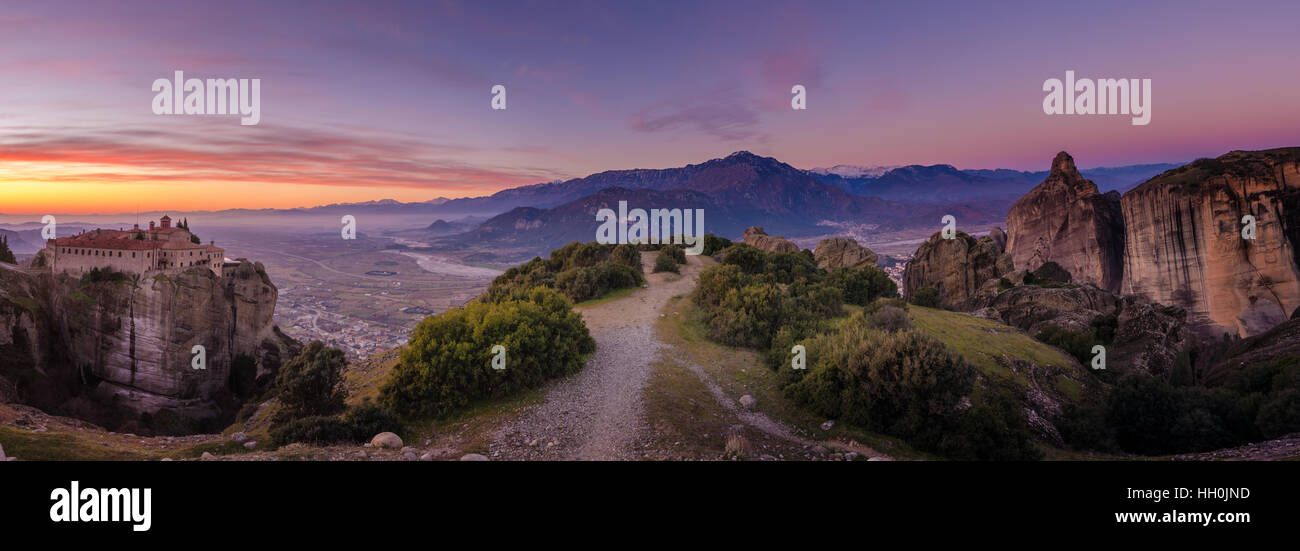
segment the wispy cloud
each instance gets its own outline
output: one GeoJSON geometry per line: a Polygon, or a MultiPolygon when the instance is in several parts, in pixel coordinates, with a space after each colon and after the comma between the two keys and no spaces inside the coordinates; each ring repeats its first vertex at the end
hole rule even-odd
{"type": "MultiPolygon", "coordinates": [[[[481,151],[464,146],[435,144],[408,137],[373,133],[355,134],[267,125],[251,131],[244,129],[224,130],[216,125],[202,133],[147,129],[114,129],[20,128],[0,135],[0,163],[21,163],[25,167],[52,167],[58,170],[29,170],[20,175],[24,180],[87,183],[212,181],[216,180],[353,187],[376,186],[472,193],[551,180],[568,176],[545,168],[477,163],[461,160],[481,151]]],[[[518,149],[514,153],[532,154],[518,149]]]]}
{"type": "Polygon", "coordinates": [[[679,98],[675,101],[665,101],[640,110],[633,114],[628,122],[630,127],[637,131],[650,133],[686,129],[693,130],[726,141],[743,141],[762,137],[758,130],[759,116],[753,101],[731,88],[679,98]]]}

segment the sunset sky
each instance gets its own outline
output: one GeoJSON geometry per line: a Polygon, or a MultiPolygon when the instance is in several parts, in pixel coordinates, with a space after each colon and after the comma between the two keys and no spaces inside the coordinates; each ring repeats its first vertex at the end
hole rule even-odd
{"type": "Polygon", "coordinates": [[[1070,150],[1081,167],[1190,160],[1236,150],[1300,145],[1296,25],[1300,3],[964,2],[499,2],[76,2],[0,2],[0,213],[91,213],[307,206],[388,198],[409,201],[488,194],[501,189],[614,169],[680,167],[745,149],[805,168],[843,164],[953,164],[961,168],[1046,169],[1055,151],[1070,150]],[[261,78],[261,124],[241,127],[237,116],[157,116],[150,111],[152,82],[179,70],[195,78],[261,78]],[[1134,127],[1127,116],[1047,116],[1042,111],[1044,79],[1063,79],[1066,69],[1088,78],[1151,78],[1154,86],[1151,124],[1134,127]],[[797,83],[808,87],[808,111],[790,110],[790,88],[797,83]],[[492,85],[507,86],[508,110],[490,110],[492,85]]]}

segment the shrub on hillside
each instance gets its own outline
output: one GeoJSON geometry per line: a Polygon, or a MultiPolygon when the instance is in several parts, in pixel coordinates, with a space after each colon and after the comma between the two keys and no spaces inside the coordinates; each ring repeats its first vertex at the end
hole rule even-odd
{"type": "Polygon", "coordinates": [[[312,341],[299,354],[280,368],[276,381],[277,395],[280,403],[279,418],[283,420],[322,415],[329,415],[342,411],[346,394],[341,385],[343,370],[347,364],[344,353],[319,341],[312,341]]]}
{"type": "Polygon", "coordinates": [[[555,280],[555,289],[575,302],[579,302],[600,297],[611,291],[623,288],[639,286],[644,283],[644,277],[640,271],[621,264],[603,262],[592,266],[574,268],[560,273],[555,280]]]}
{"type": "Polygon", "coordinates": [[[656,256],[656,261],[654,265],[653,272],[657,273],[664,272],[680,273],[679,271],[678,264],[670,254],[665,254],[665,250],[661,249],[656,256]]]}
{"type": "Polygon", "coordinates": [[[913,325],[906,311],[896,306],[884,306],[873,311],[868,317],[868,323],[871,327],[888,332],[898,332],[912,329],[913,325]]]}
{"type": "Polygon", "coordinates": [[[615,247],[610,256],[610,262],[626,266],[634,269],[639,272],[643,271],[641,259],[641,253],[636,245],[628,244],[620,244],[615,247]]]}
{"type": "Polygon", "coordinates": [[[662,246],[659,251],[659,256],[667,255],[671,259],[678,264],[686,264],[687,262],[685,249],[679,245],[672,244],[662,246]]]}
{"type": "MultiPolygon", "coordinates": [[[[551,379],[581,370],[585,357],[595,351],[595,344],[578,314],[572,311],[569,301],[549,288],[535,288],[524,298],[491,302],[477,301],[425,319],[418,324],[400,360],[381,389],[381,402],[400,415],[415,416],[444,416],[462,409],[475,400],[505,396],[538,386],[551,379]],[[501,344],[506,350],[506,369],[491,369],[492,347],[501,344]]],[[[614,266],[628,271],[627,266],[614,266]]]]}
{"type": "Polygon", "coordinates": [[[844,302],[855,305],[864,306],[879,298],[898,297],[897,286],[882,269],[874,266],[868,266],[860,269],[840,267],[829,272],[826,277],[826,283],[841,290],[844,302]]]}
{"type": "Polygon", "coordinates": [[[917,434],[924,424],[955,415],[958,402],[971,391],[975,378],[975,369],[937,340],[917,332],[890,334],[869,328],[861,316],[856,316],[833,333],[812,339],[807,344],[810,363],[807,375],[786,390],[788,396],[823,416],[843,419],[857,425],[902,436],[917,434]]]}
{"type": "Polygon", "coordinates": [[[926,307],[935,308],[939,307],[939,295],[937,289],[930,287],[923,287],[919,289],[909,298],[912,304],[919,306],[926,307]]]}
{"type": "Polygon", "coordinates": [[[706,234],[704,237],[704,246],[701,254],[708,256],[712,256],[730,247],[733,243],[729,240],[725,238],[718,237],[713,234],[706,234]]]}

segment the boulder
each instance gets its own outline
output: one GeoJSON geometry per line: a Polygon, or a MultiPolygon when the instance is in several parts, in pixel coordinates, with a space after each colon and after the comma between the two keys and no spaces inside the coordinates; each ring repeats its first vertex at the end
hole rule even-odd
{"type": "Polygon", "coordinates": [[[246,433],[242,432],[237,432],[231,435],[231,439],[233,442],[243,444],[248,440],[246,433]]]}
{"type": "Polygon", "coordinates": [[[247,441],[243,443],[243,447],[248,450],[252,450],[256,449],[257,445],[257,441],[247,441]]]}
{"type": "Polygon", "coordinates": [[[475,453],[471,453],[462,456],[459,460],[462,461],[487,461],[489,460],[486,456],[479,454],[475,453]]]}
{"type": "Polygon", "coordinates": [[[756,404],[756,401],[751,395],[747,394],[740,397],[739,402],[741,406],[747,410],[753,410],[756,404]]]}
{"type": "Polygon", "coordinates": [[[743,238],[743,242],[760,249],[771,252],[797,252],[800,250],[798,246],[782,237],[778,236],[768,236],[761,226],[751,226],[744,231],[743,238]]]}
{"type": "Polygon", "coordinates": [[[814,257],[819,267],[826,270],[831,270],[842,267],[853,268],[863,268],[869,266],[875,266],[878,260],[878,255],[869,249],[860,245],[854,239],[839,237],[821,240],[816,246],[814,252],[814,257]]]}
{"type": "Polygon", "coordinates": [[[390,432],[383,432],[374,436],[370,442],[372,446],[377,448],[398,449],[403,448],[403,443],[400,437],[394,433],[390,432]]]}

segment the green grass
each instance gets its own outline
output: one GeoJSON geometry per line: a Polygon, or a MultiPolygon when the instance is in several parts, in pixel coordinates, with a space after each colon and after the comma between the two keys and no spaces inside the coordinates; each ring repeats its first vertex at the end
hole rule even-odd
{"type": "Polygon", "coordinates": [[[3,447],[6,455],[29,461],[65,461],[72,460],[95,461],[132,460],[146,460],[154,458],[153,454],[133,449],[110,445],[75,433],[51,432],[33,432],[6,426],[0,426],[0,443],[3,447]]]}
{"type": "Polygon", "coordinates": [[[908,308],[909,315],[917,328],[943,342],[988,376],[1012,380],[1021,384],[1027,384],[1024,378],[998,363],[998,359],[1003,357],[1021,359],[1040,366],[1071,366],[1073,360],[1063,351],[1038,341],[1014,328],[991,321],[963,314],[913,305],[908,308]]]}

